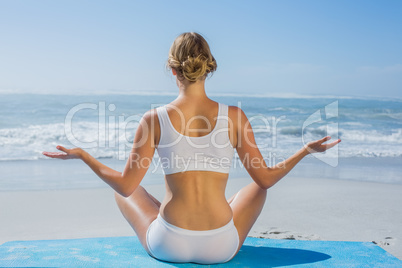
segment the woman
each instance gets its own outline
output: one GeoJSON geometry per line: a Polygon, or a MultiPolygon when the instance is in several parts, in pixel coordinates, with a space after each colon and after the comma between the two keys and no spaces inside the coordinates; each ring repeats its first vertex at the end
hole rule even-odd
{"type": "Polygon", "coordinates": [[[217,64],[206,41],[201,35],[192,32],[179,35],[171,46],[167,64],[176,78],[179,94],[177,98],[169,104],[146,112],[141,120],[135,136],[131,153],[123,173],[116,171],[104,165],[80,148],[68,149],[61,146],[56,148],[64,153],[43,152],[48,157],[64,159],[80,158],[102,179],[114,189],[117,203],[122,213],[134,230],[146,251],[156,259],[173,262],[192,262],[205,264],[222,263],[231,260],[239,250],[260,213],[266,200],[267,189],[271,187],[282,178],[305,156],[313,152],[322,152],[336,145],[340,140],[325,144],[331,137],[327,137],[309,143],[292,156],[275,167],[267,167],[255,142],[252,129],[246,116],[240,108],[215,102],[207,97],[205,90],[205,78],[217,69],[217,64]],[[162,204],[139,185],[145,174],[157,149],[165,175],[166,194],[162,204]],[[254,181],[228,200],[225,197],[225,189],[235,148],[240,159],[254,181]]]}

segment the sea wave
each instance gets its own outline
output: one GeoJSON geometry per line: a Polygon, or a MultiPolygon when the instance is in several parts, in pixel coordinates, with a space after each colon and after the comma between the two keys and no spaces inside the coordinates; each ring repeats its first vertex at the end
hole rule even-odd
{"type": "Polygon", "coordinates": [[[131,146],[137,125],[129,125],[111,126],[100,125],[95,122],[78,122],[68,129],[64,123],[46,124],[31,125],[27,127],[12,128],[0,129],[0,161],[11,160],[35,160],[47,158],[41,154],[44,151],[55,151],[56,145],[62,145],[68,147],[82,147],[88,151],[97,158],[117,158],[120,152],[125,154],[131,146]]]}
{"type": "MultiPolygon", "coordinates": [[[[118,95],[93,96],[89,97],[24,95],[2,96],[0,108],[0,160],[34,160],[44,158],[41,151],[53,151],[58,144],[68,147],[80,146],[86,149],[97,158],[120,158],[130,151],[140,115],[149,109],[150,103],[164,103],[167,99],[163,93],[159,92],[157,97],[141,97],[154,94],[145,92],[138,96],[118,95]],[[66,115],[71,108],[82,102],[94,103],[98,108],[94,110],[86,109],[74,115],[70,129],[64,122],[68,119],[66,115]],[[105,105],[114,104],[115,110],[106,109],[104,118],[99,117],[101,98],[110,100],[105,105]],[[137,118],[131,122],[120,122],[120,118],[127,120],[137,118]]],[[[343,140],[339,147],[339,156],[360,156],[367,157],[400,156],[402,152],[402,106],[395,100],[381,101],[377,99],[367,101],[351,97],[338,102],[336,117],[326,118],[325,113],[326,106],[330,103],[329,99],[316,98],[309,101],[301,101],[297,98],[308,98],[312,96],[298,96],[292,95],[282,99],[260,99],[265,95],[259,95],[243,100],[251,95],[231,94],[237,98],[224,97],[218,100],[223,103],[236,105],[238,100],[244,101],[242,108],[246,112],[254,130],[255,138],[263,153],[276,152],[289,156],[297,150],[305,143],[329,135],[343,140]],[[319,109],[322,120],[302,128],[303,123],[319,109]]]]}
{"type": "MultiPolygon", "coordinates": [[[[107,125],[100,125],[96,122],[83,122],[74,122],[69,135],[64,123],[30,125],[26,127],[0,129],[0,160],[35,160],[45,158],[41,151],[54,151],[57,145],[72,147],[79,146],[84,148],[98,158],[116,158],[124,156],[129,153],[138,124],[113,126],[107,125]]],[[[333,137],[342,139],[338,155],[348,157],[354,156],[367,157],[402,156],[402,128],[390,130],[369,130],[361,128],[352,129],[338,128],[334,126],[321,126],[314,128],[307,128],[302,131],[301,127],[289,126],[278,128],[276,133],[255,131],[255,139],[263,153],[276,152],[289,156],[297,150],[305,143],[329,135],[333,137]]]]}

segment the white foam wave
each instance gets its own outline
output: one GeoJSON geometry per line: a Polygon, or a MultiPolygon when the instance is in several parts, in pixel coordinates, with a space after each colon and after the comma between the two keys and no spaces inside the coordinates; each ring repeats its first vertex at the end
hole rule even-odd
{"type": "Polygon", "coordinates": [[[384,134],[377,130],[348,130],[340,131],[340,139],[356,142],[369,142],[369,145],[373,146],[378,144],[382,145],[387,144],[402,144],[402,129],[395,129],[392,133],[388,134],[384,134]]]}
{"type": "Polygon", "coordinates": [[[72,124],[72,133],[74,140],[65,132],[66,128],[64,123],[33,125],[23,128],[18,128],[0,129],[0,160],[35,160],[46,157],[41,154],[44,151],[56,151],[55,146],[62,145],[69,148],[78,146],[84,148],[93,155],[98,158],[108,158],[112,157],[117,158],[117,154],[122,150],[124,155],[130,149],[137,125],[133,124],[123,125],[111,127],[106,127],[94,122],[78,122],[72,124]]]}
{"type": "Polygon", "coordinates": [[[287,127],[279,129],[278,134],[264,135],[256,135],[255,139],[263,154],[274,153],[287,156],[291,155],[308,142],[316,140],[329,135],[334,140],[339,138],[343,141],[338,145],[337,155],[333,149],[328,154],[329,157],[357,157],[398,157],[402,156],[402,129],[396,129],[387,134],[376,130],[372,130],[368,131],[363,129],[348,130],[341,128],[337,129],[336,125],[330,125],[328,126],[322,126],[312,129],[307,129],[302,132],[301,127],[287,127]]]}
{"type": "MultiPolygon", "coordinates": [[[[0,160],[35,160],[46,157],[41,154],[42,151],[54,151],[57,145],[72,147],[79,146],[84,148],[97,158],[118,158],[125,157],[130,151],[134,135],[138,125],[136,122],[126,125],[122,124],[118,126],[110,125],[100,125],[96,122],[77,122],[72,124],[72,132],[78,144],[73,141],[66,133],[65,123],[31,125],[27,127],[11,128],[0,129],[0,160]],[[92,147],[86,146],[94,142],[92,147]]],[[[332,125],[306,129],[302,132],[301,127],[291,126],[278,128],[276,133],[255,131],[255,139],[261,150],[265,152],[273,150],[283,155],[290,156],[306,142],[318,139],[328,135],[342,139],[339,150],[341,156],[358,156],[369,157],[402,156],[402,128],[391,130],[367,130],[356,125],[355,129],[336,128],[332,125]]]]}

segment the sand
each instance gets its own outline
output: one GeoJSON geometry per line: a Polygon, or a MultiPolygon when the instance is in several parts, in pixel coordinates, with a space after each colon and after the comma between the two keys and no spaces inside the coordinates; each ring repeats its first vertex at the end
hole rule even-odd
{"type": "MultiPolygon", "coordinates": [[[[393,255],[402,260],[402,206],[402,185],[330,179],[311,179],[289,176],[268,190],[268,198],[264,209],[249,235],[256,237],[288,239],[350,241],[373,241],[393,255]]],[[[108,188],[96,189],[0,192],[0,243],[16,240],[31,240],[62,239],[92,237],[127,236],[135,234],[123,217],[114,201],[113,191],[108,188]]],[[[227,191],[228,198],[243,186],[251,182],[251,178],[229,179],[227,191]]],[[[161,201],[164,193],[164,185],[145,185],[146,189],[161,201]]]]}

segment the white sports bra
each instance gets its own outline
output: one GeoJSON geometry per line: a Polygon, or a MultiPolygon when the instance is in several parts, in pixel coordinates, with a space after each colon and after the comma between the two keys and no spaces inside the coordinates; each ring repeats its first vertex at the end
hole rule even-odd
{"type": "Polygon", "coordinates": [[[217,120],[214,129],[206,135],[199,137],[192,137],[183,135],[174,128],[170,120],[166,109],[166,105],[156,108],[160,126],[160,138],[157,150],[163,170],[166,175],[181,172],[193,170],[206,171],[211,171],[223,173],[229,173],[234,153],[234,149],[230,142],[228,133],[229,129],[228,112],[228,106],[224,104],[219,103],[219,107],[217,120]]]}

